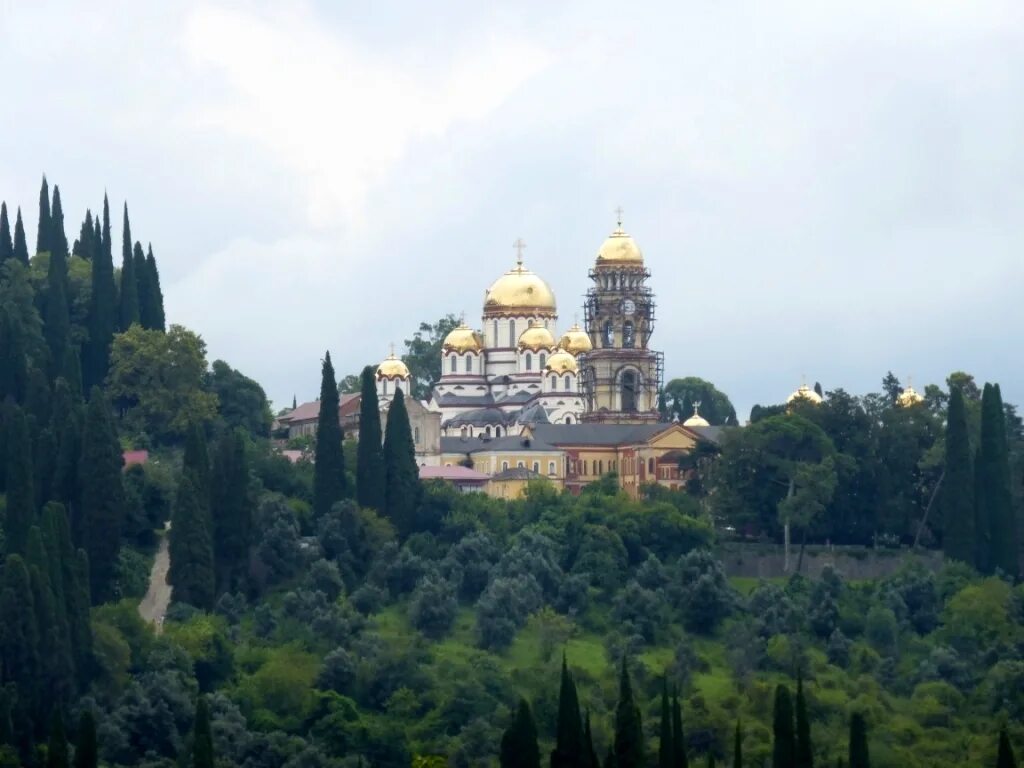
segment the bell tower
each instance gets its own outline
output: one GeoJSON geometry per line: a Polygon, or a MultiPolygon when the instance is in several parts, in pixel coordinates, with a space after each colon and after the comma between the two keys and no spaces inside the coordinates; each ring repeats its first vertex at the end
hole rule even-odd
{"type": "Polygon", "coordinates": [[[657,402],[663,375],[663,353],[650,350],[649,343],[654,327],[655,315],[654,296],[647,282],[650,276],[638,246],[622,227],[622,208],[617,211],[617,226],[601,247],[589,276],[594,283],[587,291],[584,308],[586,330],[594,348],[581,357],[582,388],[586,405],[585,422],[644,423],[658,421],[657,402]]]}

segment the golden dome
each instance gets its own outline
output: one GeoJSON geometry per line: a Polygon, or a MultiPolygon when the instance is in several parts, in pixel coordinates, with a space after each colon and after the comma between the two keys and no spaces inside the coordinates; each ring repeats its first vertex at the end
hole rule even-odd
{"type": "Polygon", "coordinates": [[[462,322],[459,326],[451,331],[445,338],[442,345],[442,349],[447,352],[465,353],[466,352],[477,352],[481,351],[483,347],[483,343],[479,333],[471,329],[462,322]]]}
{"type": "Polygon", "coordinates": [[[546,371],[559,374],[570,373],[578,373],[578,365],[575,357],[567,351],[559,350],[550,356],[545,367],[546,371]]]}
{"type": "Polygon", "coordinates": [[[795,401],[801,400],[816,405],[822,403],[822,398],[817,392],[810,388],[805,384],[803,384],[787,398],[787,404],[791,404],[795,401]]]}
{"type": "Polygon", "coordinates": [[[632,237],[623,230],[620,221],[617,227],[605,241],[600,248],[596,260],[596,266],[643,266],[643,255],[632,237]]]}
{"type": "Polygon", "coordinates": [[[531,315],[552,318],[556,317],[557,311],[556,300],[553,292],[544,280],[523,266],[520,258],[516,266],[495,281],[486,292],[483,311],[484,317],[518,316],[531,315]]]}
{"type": "Polygon", "coordinates": [[[924,397],[908,384],[908,385],[897,398],[897,404],[901,407],[909,407],[920,403],[924,401],[924,397]]]}
{"type": "Polygon", "coordinates": [[[579,327],[578,323],[574,323],[574,325],[565,332],[559,341],[559,347],[563,350],[575,355],[591,351],[593,348],[592,342],[588,334],[579,327]]]}
{"type": "Polygon", "coordinates": [[[700,416],[698,410],[699,404],[694,404],[694,413],[682,423],[684,427],[707,427],[711,425],[707,420],[700,416]]]}
{"type": "Polygon", "coordinates": [[[527,329],[519,336],[518,345],[520,349],[529,349],[535,351],[542,349],[551,349],[556,346],[554,338],[550,331],[539,321],[535,320],[531,320],[527,329]]]}
{"type": "Polygon", "coordinates": [[[400,359],[396,357],[393,350],[385,360],[381,362],[376,371],[376,377],[379,379],[387,379],[391,380],[400,379],[406,379],[410,378],[410,373],[405,363],[400,359]]]}

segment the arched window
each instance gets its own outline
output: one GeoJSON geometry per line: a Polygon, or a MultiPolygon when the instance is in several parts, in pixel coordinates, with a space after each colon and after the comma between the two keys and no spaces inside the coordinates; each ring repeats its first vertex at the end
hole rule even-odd
{"type": "Polygon", "coordinates": [[[414,431],[414,443],[419,445],[420,441],[420,428],[415,426],[414,431]]]}
{"type": "Polygon", "coordinates": [[[502,470],[506,472],[509,468],[509,464],[507,461],[503,461],[505,462],[502,462],[502,470]]]}
{"type": "Polygon", "coordinates": [[[457,357],[453,355],[450,359],[450,370],[453,374],[457,372],[457,357]]]}
{"type": "Polygon", "coordinates": [[[518,461],[517,464],[517,468],[525,468],[525,465],[523,461],[518,461]]]}
{"type": "Polygon", "coordinates": [[[525,369],[528,371],[532,370],[532,354],[528,351],[525,356],[525,369]]]}
{"type": "Polygon", "coordinates": [[[568,392],[571,388],[571,377],[567,374],[564,379],[564,389],[568,392]]]}
{"type": "Polygon", "coordinates": [[[466,372],[469,373],[473,371],[473,359],[472,355],[467,355],[465,362],[466,362],[466,372]]]}
{"type": "Polygon", "coordinates": [[[546,362],[546,354],[542,352],[539,358],[539,369],[542,370],[544,369],[546,362]]]}
{"type": "Polygon", "coordinates": [[[566,424],[572,424],[573,422],[573,417],[571,416],[566,416],[565,421],[566,424]]]}
{"type": "Polygon", "coordinates": [[[467,429],[464,425],[460,431],[460,436],[463,438],[467,437],[467,429]]]}
{"type": "Polygon", "coordinates": [[[627,370],[622,373],[621,378],[621,410],[628,412],[635,412],[637,409],[637,374],[633,371],[627,370]]]}
{"type": "Polygon", "coordinates": [[[654,476],[655,474],[655,460],[653,457],[648,459],[648,471],[649,475],[654,476]]]}
{"type": "Polygon", "coordinates": [[[495,436],[500,438],[502,434],[502,430],[500,426],[499,426],[495,428],[495,436]]]}
{"type": "Polygon", "coordinates": [[[469,437],[473,437],[474,434],[472,426],[469,426],[469,430],[468,431],[469,437]]]}
{"type": "Polygon", "coordinates": [[[388,395],[388,381],[389,380],[385,379],[382,382],[382,391],[384,395],[388,395]]]}
{"type": "Polygon", "coordinates": [[[614,336],[613,324],[610,320],[605,322],[603,336],[603,346],[608,347],[613,346],[614,336]]]}
{"type": "Polygon", "coordinates": [[[633,348],[635,341],[634,326],[631,321],[626,321],[623,325],[623,348],[633,348]]]}
{"type": "Polygon", "coordinates": [[[533,463],[533,470],[534,472],[539,474],[540,465],[539,462],[535,461],[533,463]]]}
{"type": "Polygon", "coordinates": [[[493,324],[493,342],[492,342],[494,346],[500,346],[498,342],[498,321],[494,319],[493,324]]]}
{"type": "Polygon", "coordinates": [[[555,390],[557,387],[557,378],[554,374],[550,378],[550,386],[551,390],[555,390]]]}
{"type": "Polygon", "coordinates": [[[486,425],[485,430],[485,436],[487,437],[491,437],[491,427],[486,425]]]}
{"type": "Polygon", "coordinates": [[[548,467],[548,474],[551,475],[555,475],[556,473],[556,466],[554,461],[550,461],[548,467]]]}
{"type": "Polygon", "coordinates": [[[509,346],[515,346],[517,339],[515,329],[516,324],[514,319],[509,321],[509,332],[510,342],[509,346]]]}
{"type": "Polygon", "coordinates": [[[602,475],[604,474],[604,463],[602,459],[598,464],[598,470],[597,474],[602,475]]]}

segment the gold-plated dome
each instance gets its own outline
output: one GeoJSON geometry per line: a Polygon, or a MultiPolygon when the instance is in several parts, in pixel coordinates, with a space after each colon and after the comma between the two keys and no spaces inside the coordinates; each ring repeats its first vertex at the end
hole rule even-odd
{"type": "Polygon", "coordinates": [[[897,398],[897,404],[901,407],[909,407],[920,403],[924,401],[924,397],[909,384],[900,394],[897,398]]]}
{"type": "Polygon", "coordinates": [[[483,310],[484,317],[503,317],[528,315],[552,318],[557,317],[557,307],[554,293],[544,280],[523,266],[520,258],[516,266],[497,279],[486,292],[483,310]]]}
{"type": "Polygon", "coordinates": [[[479,333],[471,329],[462,321],[459,326],[451,331],[445,338],[442,345],[442,349],[447,352],[465,353],[466,352],[480,352],[483,348],[483,342],[479,333]]]}
{"type": "Polygon", "coordinates": [[[787,398],[787,404],[791,404],[796,401],[804,401],[816,405],[822,403],[822,397],[815,391],[803,383],[800,387],[787,398]]]}
{"type": "Polygon", "coordinates": [[[376,371],[376,378],[381,379],[395,380],[398,379],[406,379],[410,378],[410,373],[408,368],[402,360],[396,357],[393,350],[385,360],[381,362],[376,371]]]}
{"type": "Polygon", "coordinates": [[[562,336],[559,342],[559,347],[564,350],[574,355],[589,352],[593,349],[592,342],[589,335],[581,329],[578,323],[574,323],[562,336]]]}
{"type": "Polygon", "coordinates": [[[546,371],[559,374],[572,373],[578,373],[578,365],[575,357],[567,351],[559,350],[550,356],[545,367],[546,371]]]}
{"type": "Polygon", "coordinates": [[[707,427],[711,425],[707,420],[700,416],[698,410],[700,404],[694,403],[694,411],[692,415],[683,422],[683,426],[688,427],[707,427]]]}
{"type": "Polygon", "coordinates": [[[528,327],[520,336],[518,342],[519,349],[529,349],[533,351],[537,351],[543,349],[551,349],[556,346],[554,338],[550,331],[544,326],[542,322],[535,320],[531,320],[528,327]]]}
{"type": "Polygon", "coordinates": [[[609,266],[643,266],[643,257],[641,251],[631,236],[624,231],[620,221],[617,227],[600,247],[596,260],[596,267],[609,266]]]}

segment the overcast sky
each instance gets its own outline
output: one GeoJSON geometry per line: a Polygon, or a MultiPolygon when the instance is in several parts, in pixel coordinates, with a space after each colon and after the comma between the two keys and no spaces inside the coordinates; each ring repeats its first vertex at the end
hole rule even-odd
{"type": "Polygon", "coordinates": [[[1006,400],[1024,402],[1024,259],[1024,3],[967,1],[719,2],[355,3],[26,3],[0,0],[0,198],[22,205],[33,241],[40,174],[60,185],[70,238],[87,206],[97,209],[106,188],[117,211],[127,198],[134,237],[152,242],[160,265],[169,319],[202,333],[210,352],[260,381],[277,406],[316,396],[322,352],[329,348],[340,375],[358,370],[410,336],[419,322],[462,311],[478,326],[484,289],[514,262],[513,240],[527,241],[526,263],[552,284],[564,328],[579,312],[593,258],[623,205],[626,227],[644,251],[659,306],[653,345],[665,352],[667,377],[704,376],[730,395],[743,419],[753,403],[779,402],[806,377],[828,388],[873,392],[888,369],[922,387],[959,368],[1002,384],[1006,400]]]}

